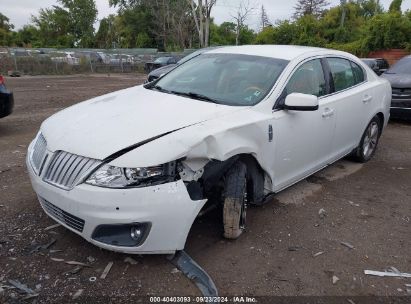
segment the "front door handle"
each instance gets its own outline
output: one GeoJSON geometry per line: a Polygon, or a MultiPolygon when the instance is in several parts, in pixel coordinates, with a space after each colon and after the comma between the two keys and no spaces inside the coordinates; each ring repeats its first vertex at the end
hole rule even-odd
{"type": "Polygon", "coordinates": [[[367,103],[371,101],[372,100],[372,96],[369,95],[365,95],[362,101],[365,103],[367,103]]]}
{"type": "Polygon", "coordinates": [[[330,117],[334,115],[334,110],[327,108],[326,108],[322,114],[322,117],[325,118],[330,117]]]}

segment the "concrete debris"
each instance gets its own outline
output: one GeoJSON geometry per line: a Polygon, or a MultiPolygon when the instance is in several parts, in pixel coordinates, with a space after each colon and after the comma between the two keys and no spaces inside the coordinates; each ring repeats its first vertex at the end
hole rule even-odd
{"type": "Polygon", "coordinates": [[[58,227],[62,225],[58,224],[55,224],[50,226],[49,226],[45,228],[44,227],[44,231],[47,231],[58,227]]]}
{"type": "Polygon", "coordinates": [[[139,263],[134,259],[130,257],[126,257],[124,260],[125,263],[130,263],[128,264],[135,265],[139,263]]]}
{"type": "Polygon", "coordinates": [[[78,289],[74,295],[73,295],[72,299],[75,300],[81,296],[83,294],[84,290],[85,289],[79,289],[79,291],[78,289]]]}
{"type": "Polygon", "coordinates": [[[340,280],[337,276],[333,275],[332,280],[332,282],[334,285],[340,280]]]}
{"type": "Polygon", "coordinates": [[[35,294],[35,292],[31,289],[26,286],[28,285],[23,284],[17,280],[8,280],[8,281],[12,286],[16,287],[19,291],[29,294],[35,294]]]}
{"type": "Polygon", "coordinates": [[[100,277],[101,279],[105,279],[111,269],[112,265],[113,267],[113,262],[109,262],[105,268],[103,272],[100,277]]]}
{"type": "Polygon", "coordinates": [[[400,277],[411,278],[411,273],[403,273],[399,272],[399,273],[384,271],[385,272],[369,270],[364,270],[364,274],[369,275],[384,277],[400,277]]]}
{"type": "Polygon", "coordinates": [[[340,244],[350,249],[354,249],[354,246],[349,243],[345,242],[340,242],[340,244]]]}
{"type": "Polygon", "coordinates": [[[326,209],[321,208],[318,213],[320,218],[322,219],[326,217],[327,215],[326,211],[324,210],[326,209]]]}
{"type": "Polygon", "coordinates": [[[324,251],[321,251],[316,253],[312,256],[315,257],[319,256],[325,253],[324,251]]]}

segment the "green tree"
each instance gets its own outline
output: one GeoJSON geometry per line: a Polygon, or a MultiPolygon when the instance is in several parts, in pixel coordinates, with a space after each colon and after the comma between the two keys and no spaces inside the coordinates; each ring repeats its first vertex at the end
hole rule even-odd
{"type": "Polygon", "coordinates": [[[69,32],[74,38],[74,42],[76,46],[85,48],[86,47],[93,47],[94,37],[94,29],[93,25],[97,19],[97,10],[96,5],[94,0],[57,0],[63,7],[67,11],[69,18],[69,32]]]}
{"type": "Polygon", "coordinates": [[[299,0],[294,8],[295,9],[294,18],[297,19],[304,16],[309,15],[313,16],[317,18],[321,16],[325,9],[329,4],[330,3],[326,0],[299,0]]]}
{"type": "Polygon", "coordinates": [[[10,45],[12,38],[12,32],[11,32],[14,27],[14,25],[10,23],[10,22],[9,18],[4,15],[1,12],[0,15],[0,45],[4,45],[5,46],[10,45]]]}
{"type": "Polygon", "coordinates": [[[389,8],[389,12],[392,13],[399,13],[403,12],[401,10],[402,0],[393,0],[390,5],[389,8]]]}
{"type": "Polygon", "coordinates": [[[41,47],[42,45],[40,44],[39,37],[39,31],[35,26],[31,25],[24,25],[23,28],[14,33],[13,41],[16,46],[23,47],[41,47]]]}

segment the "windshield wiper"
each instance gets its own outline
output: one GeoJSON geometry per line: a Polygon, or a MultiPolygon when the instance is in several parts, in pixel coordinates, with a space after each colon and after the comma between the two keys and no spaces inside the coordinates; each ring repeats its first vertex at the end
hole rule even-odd
{"type": "Polygon", "coordinates": [[[221,103],[217,100],[202,94],[193,92],[186,92],[170,91],[170,93],[183,96],[186,96],[194,99],[206,101],[218,104],[220,104],[221,103]]]}
{"type": "Polygon", "coordinates": [[[161,86],[155,85],[151,87],[151,89],[155,89],[161,92],[165,92],[167,93],[171,92],[167,90],[162,88],[161,86]]]}

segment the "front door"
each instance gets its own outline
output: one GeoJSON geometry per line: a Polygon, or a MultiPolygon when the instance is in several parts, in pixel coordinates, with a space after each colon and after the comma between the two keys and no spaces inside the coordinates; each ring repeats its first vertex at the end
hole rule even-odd
{"type": "Polygon", "coordinates": [[[314,59],[309,61],[302,63],[295,71],[288,82],[281,97],[280,106],[287,95],[295,92],[299,93],[315,95],[319,97],[319,109],[315,111],[302,111],[280,110],[273,113],[274,118],[273,137],[275,144],[274,180],[273,181],[275,191],[278,191],[302,179],[315,171],[320,169],[326,165],[329,160],[335,128],[335,120],[333,100],[326,96],[329,92],[323,67],[320,59],[314,59]]]}

